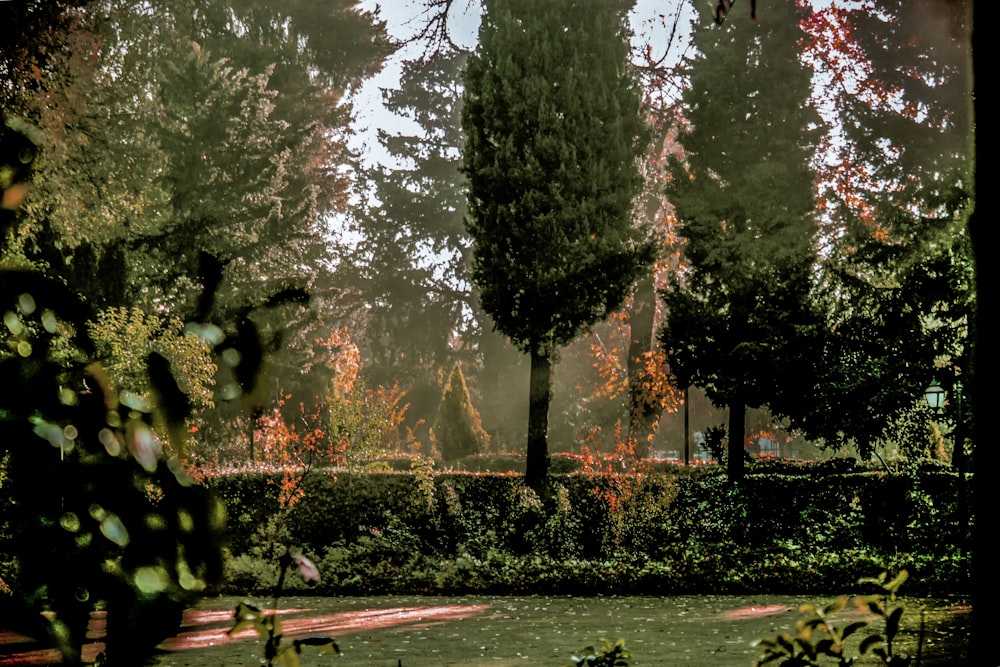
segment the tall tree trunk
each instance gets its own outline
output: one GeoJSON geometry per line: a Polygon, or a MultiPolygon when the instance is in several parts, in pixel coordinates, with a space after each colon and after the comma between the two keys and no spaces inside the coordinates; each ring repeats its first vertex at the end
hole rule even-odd
{"type": "Polygon", "coordinates": [[[743,479],[745,471],[745,427],[746,405],[738,398],[729,406],[728,453],[727,472],[730,481],[739,483],[743,479]]]}
{"type": "MultiPolygon", "coordinates": [[[[971,401],[974,418],[972,469],[973,474],[973,533],[972,582],[973,618],[970,645],[970,664],[988,664],[996,660],[995,633],[1000,621],[1000,611],[995,603],[1000,592],[1000,578],[995,576],[996,563],[1000,560],[1000,541],[996,540],[1000,525],[995,507],[997,471],[1000,467],[1000,449],[996,445],[996,427],[988,414],[998,405],[997,378],[1000,374],[996,342],[999,331],[993,316],[980,316],[975,319],[971,401]]],[[[977,200],[968,222],[976,273],[977,313],[988,313],[994,310],[997,302],[995,289],[998,279],[993,222],[987,224],[977,210],[982,203],[990,201],[975,169],[976,190],[985,195],[977,200]]],[[[976,66],[978,58],[973,57],[973,81],[985,79],[976,75],[988,71],[994,71],[995,65],[987,64],[985,70],[976,66]]],[[[975,131],[975,155],[987,154],[975,131]]],[[[973,6],[973,25],[978,14],[982,26],[986,12],[975,12],[976,7],[983,8],[983,2],[973,6]]],[[[978,103],[981,96],[973,95],[975,117],[982,118],[978,103]]],[[[976,31],[973,38],[973,52],[977,52],[976,39],[981,33],[976,31]]]]}
{"type": "Polygon", "coordinates": [[[549,464],[549,457],[547,449],[547,432],[548,412],[551,396],[552,361],[550,351],[540,350],[538,346],[533,346],[531,353],[531,362],[529,400],[528,433],[525,481],[528,487],[534,490],[541,497],[546,496],[546,482],[549,464]]]}
{"type": "Polygon", "coordinates": [[[652,349],[654,316],[656,305],[653,273],[639,281],[634,293],[629,317],[630,331],[630,340],[627,358],[627,366],[629,381],[629,438],[635,443],[637,460],[648,456],[649,444],[656,430],[662,411],[660,404],[644,387],[647,383],[646,354],[652,349]]]}

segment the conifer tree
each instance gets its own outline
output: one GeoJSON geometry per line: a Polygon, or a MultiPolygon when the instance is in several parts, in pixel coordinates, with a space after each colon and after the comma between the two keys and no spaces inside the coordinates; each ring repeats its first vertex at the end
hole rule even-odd
{"type": "Polygon", "coordinates": [[[639,86],[628,64],[628,33],[624,21],[630,2],[562,0],[539,3],[526,0],[487,0],[477,50],[467,63],[463,120],[466,139],[462,168],[468,180],[469,208],[468,229],[474,240],[472,277],[481,290],[481,302],[499,330],[531,358],[526,482],[537,492],[544,493],[548,465],[547,422],[553,364],[557,349],[619,307],[654,256],[648,233],[633,224],[632,207],[642,183],[637,160],[647,146],[639,86]]]}
{"type": "Polygon", "coordinates": [[[451,372],[439,406],[437,415],[432,427],[432,437],[440,452],[443,460],[447,462],[454,461],[460,458],[482,452],[488,448],[490,438],[481,425],[480,415],[474,406],[460,365],[456,363],[451,372]]]}
{"type": "MultiPolygon", "coordinates": [[[[818,70],[827,73],[821,95],[834,120],[835,140],[829,142],[819,189],[825,229],[821,296],[827,305],[829,324],[816,390],[793,422],[810,437],[836,448],[849,443],[865,457],[878,445],[899,442],[901,425],[931,418],[927,410],[915,410],[928,383],[935,378],[950,394],[968,392],[973,356],[968,334],[975,309],[973,262],[966,218],[972,207],[972,77],[969,39],[971,2],[895,1],[881,3],[877,12],[865,7],[826,7],[809,18],[806,55],[818,70]]],[[[967,426],[971,424],[969,393],[961,400],[948,403],[943,418],[967,426]]],[[[961,468],[963,448],[958,446],[953,462],[961,468]]]]}
{"type": "Polygon", "coordinates": [[[810,166],[822,121],[810,104],[811,72],[801,63],[799,50],[801,9],[791,0],[769,5],[756,22],[731,18],[719,27],[705,9],[693,39],[699,51],[690,61],[690,86],[684,95],[687,125],[679,136],[687,160],[675,161],[668,196],[675,207],[689,271],[673,278],[665,296],[667,321],[661,334],[671,369],[683,387],[692,384],[703,388],[714,405],[730,407],[728,469],[732,480],[743,477],[746,408],[766,405],[780,415],[782,404],[796,395],[795,381],[809,379],[810,352],[819,320],[809,298],[815,259],[814,174],[810,166]]]}

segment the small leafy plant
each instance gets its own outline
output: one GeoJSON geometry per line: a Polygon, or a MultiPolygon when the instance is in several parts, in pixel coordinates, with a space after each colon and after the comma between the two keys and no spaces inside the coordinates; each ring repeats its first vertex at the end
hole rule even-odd
{"type": "Polygon", "coordinates": [[[795,634],[785,632],[773,637],[761,639],[754,645],[763,651],[753,667],[774,663],[788,667],[809,667],[832,663],[842,667],[853,665],[858,657],[869,654],[877,656],[883,664],[895,667],[910,665],[913,657],[894,654],[893,642],[899,630],[903,607],[888,608],[888,602],[895,600],[898,589],[907,580],[908,574],[904,569],[890,581],[885,571],[879,577],[860,579],[859,584],[876,584],[880,589],[878,593],[855,598],[854,603],[861,610],[875,614],[885,622],[884,634],[870,634],[861,639],[855,655],[850,655],[846,648],[847,639],[867,627],[868,621],[854,621],[840,627],[830,618],[848,606],[848,596],[842,596],[823,607],[809,604],[799,607],[803,617],[795,624],[795,634]]]}
{"type": "Polygon", "coordinates": [[[240,602],[235,611],[235,625],[230,631],[230,635],[247,627],[252,627],[258,635],[265,638],[264,658],[267,666],[280,665],[287,667],[300,667],[300,656],[304,646],[314,646],[320,654],[340,653],[339,647],[334,639],[327,637],[311,637],[293,640],[291,644],[282,646],[284,637],[282,632],[280,615],[274,614],[266,614],[259,608],[246,602],[240,602]]]}
{"type": "MultiPolygon", "coordinates": [[[[304,646],[315,647],[320,654],[340,653],[339,646],[332,637],[311,637],[293,640],[290,644],[283,644],[284,638],[280,616],[275,613],[268,614],[258,607],[245,601],[238,604],[234,613],[234,625],[228,633],[233,634],[249,627],[254,629],[259,636],[265,639],[264,652],[264,663],[269,667],[280,665],[287,667],[301,667],[300,657],[304,646]]],[[[280,560],[280,572],[274,595],[276,601],[280,595],[287,570],[294,565],[305,580],[319,581],[320,577],[318,570],[311,560],[296,549],[288,548],[280,560]]]]}
{"type": "Polygon", "coordinates": [[[613,644],[606,640],[602,640],[602,649],[599,653],[593,645],[583,648],[583,657],[572,656],[570,666],[575,667],[628,667],[631,654],[625,647],[625,639],[620,639],[613,644]]]}

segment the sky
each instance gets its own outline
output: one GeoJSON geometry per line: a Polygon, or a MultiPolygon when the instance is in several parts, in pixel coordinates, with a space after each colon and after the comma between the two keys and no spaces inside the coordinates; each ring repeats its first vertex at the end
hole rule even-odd
{"type": "MultiPolygon", "coordinates": [[[[387,61],[381,73],[365,83],[354,96],[357,134],[350,144],[373,162],[381,162],[389,158],[377,139],[379,129],[394,135],[415,128],[411,122],[387,111],[382,104],[381,89],[398,87],[402,62],[420,56],[420,47],[414,46],[402,49],[387,61]]],[[[359,7],[371,12],[378,7],[392,37],[403,40],[420,30],[423,0],[360,0],[359,7]]],[[[461,46],[471,48],[475,46],[480,19],[479,12],[480,0],[454,0],[449,19],[452,39],[461,46]]],[[[690,0],[637,0],[631,17],[632,29],[637,34],[648,26],[659,23],[660,14],[670,19],[679,3],[690,4],[690,0]]],[[[662,41],[666,41],[666,30],[662,41]]]]}

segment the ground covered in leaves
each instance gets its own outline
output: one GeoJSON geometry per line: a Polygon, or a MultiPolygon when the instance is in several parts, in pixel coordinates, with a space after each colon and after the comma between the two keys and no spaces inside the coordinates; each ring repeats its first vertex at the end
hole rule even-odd
{"type": "MultiPolygon", "coordinates": [[[[553,667],[567,665],[586,645],[624,638],[634,667],[681,665],[692,667],[749,667],[757,656],[753,640],[793,629],[801,603],[829,601],[823,599],[778,596],[578,597],[289,597],[278,601],[287,646],[296,638],[334,637],[343,653],[339,656],[320,654],[310,646],[303,646],[302,667],[328,665],[378,667],[456,667],[534,665],[553,667]]],[[[181,634],[161,645],[155,667],[242,667],[259,664],[264,644],[251,629],[228,635],[238,597],[207,598],[187,613],[181,634]]],[[[898,602],[905,606],[899,650],[913,655],[922,640],[922,666],[963,664],[971,620],[967,601],[960,599],[902,599],[898,602]]],[[[56,660],[51,652],[8,633],[0,633],[0,665],[47,665],[56,660]]],[[[881,630],[881,622],[851,607],[836,618],[844,621],[871,620],[870,631],[881,630]]],[[[257,600],[256,604],[273,610],[273,601],[257,600]]],[[[98,618],[94,634],[101,634],[98,618]]],[[[89,647],[95,655],[99,644],[89,647]]]]}

